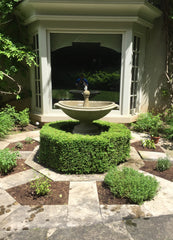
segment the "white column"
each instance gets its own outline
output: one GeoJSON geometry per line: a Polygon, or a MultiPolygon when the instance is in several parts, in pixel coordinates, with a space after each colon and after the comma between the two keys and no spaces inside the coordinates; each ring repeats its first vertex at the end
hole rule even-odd
{"type": "Polygon", "coordinates": [[[121,78],[120,97],[121,95],[120,104],[121,108],[120,111],[121,115],[128,115],[130,111],[130,96],[131,78],[132,60],[132,49],[133,37],[132,30],[128,30],[123,34],[122,47],[122,60],[121,67],[122,65],[121,72],[121,78]]]}
{"type": "Polygon", "coordinates": [[[48,62],[48,46],[47,37],[47,33],[46,29],[40,26],[39,27],[38,31],[39,39],[39,44],[40,62],[40,68],[41,86],[41,109],[42,114],[46,114],[50,112],[51,102],[51,79],[50,75],[51,73],[50,66],[48,62]]]}

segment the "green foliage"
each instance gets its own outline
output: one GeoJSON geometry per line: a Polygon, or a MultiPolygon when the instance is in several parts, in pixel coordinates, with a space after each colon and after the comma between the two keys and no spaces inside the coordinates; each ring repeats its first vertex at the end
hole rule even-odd
{"type": "Polygon", "coordinates": [[[109,186],[110,190],[116,197],[125,198],[129,199],[132,203],[138,204],[142,204],[144,201],[154,199],[152,198],[156,195],[158,188],[158,183],[155,178],[154,178],[150,176],[144,176],[144,174],[130,168],[124,168],[120,170],[115,167],[110,169],[108,173],[105,177],[104,182],[109,186]]]}
{"type": "Polygon", "coordinates": [[[27,108],[25,109],[24,110],[19,112],[18,115],[18,123],[22,128],[28,125],[29,123],[29,109],[27,108]]]}
{"type": "Polygon", "coordinates": [[[9,105],[7,105],[6,108],[2,108],[0,112],[0,137],[3,137],[14,127],[15,123],[15,111],[14,107],[12,107],[9,105]]]}
{"type": "Polygon", "coordinates": [[[40,163],[44,164],[46,167],[50,167],[56,171],[66,173],[74,173],[78,174],[87,173],[97,173],[106,172],[110,166],[116,165],[122,162],[124,162],[129,155],[130,147],[130,132],[124,125],[99,121],[95,121],[95,123],[102,131],[99,135],[95,135],[91,136],[87,135],[73,134],[71,132],[73,128],[79,122],[73,121],[58,121],[60,122],[49,123],[44,125],[40,132],[40,163]]]}
{"type": "Polygon", "coordinates": [[[15,107],[9,106],[11,105],[6,105],[6,107],[1,109],[0,114],[0,137],[3,137],[8,134],[11,129],[14,128],[15,125],[19,125],[23,128],[25,126],[29,124],[29,109],[27,108],[22,111],[18,112],[16,112],[15,107]]]}
{"type": "Polygon", "coordinates": [[[89,83],[89,88],[93,89],[106,90],[115,89],[119,90],[120,77],[120,73],[117,71],[113,72],[99,71],[95,72],[97,73],[89,73],[91,72],[84,73],[84,75],[87,79],[89,83]]]}
{"type": "Polygon", "coordinates": [[[159,158],[157,162],[156,169],[156,170],[161,172],[166,170],[170,168],[171,167],[171,163],[169,159],[167,157],[165,158],[159,158]]]}
{"type": "Polygon", "coordinates": [[[44,177],[41,177],[31,182],[30,187],[30,188],[34,189],[35,193],[39,196],[43,196],[49,193],[50,191],[51,182],[48,178],[44,177]]]}
{"type": "Polygon", "coordinates": [[[164,118],[164,122],[165,120],[166,124],[172,124],[173,126],[173,107],[166,109],[164,113],[164,117],[163,115],[164,118]]]}
{"type": "Polygon", "coordinates": [[[171,123],[171,124],[167,126],[164,130],[165,137],[169,140],[173,140],[173,123],[171,123]]]}
{"type": "MultiPolygon", "coordinates": [[[[24,32],[24,27],[20,24],[20,20],[14,14],[14,7],[22,0],[1,0],[0,3],[0,61],[0,85],[1,91],[0,89],[0,94],[13,94],[18,96],[18,92],[20,92],[20,86],[16,80],[12,77],[18,72],[19,68],[21,70],[24,64],[30,66],[34,63],[36,66],[35,57],[35,53],[31,50],[31,46],[28,46],[28,42],[26,39],[26,29],[24,32]]],[[[26,72],[26,66],[25,69],[26,72]]]]}
{"type": "Polygon", "coordinates": [[[33,141],[34,140],[30,137],[26,137],[25,140],[25,141],[27,144],[31,144],[33,141]]]}
{"type": "Polygon", "coordinates": [[[23,147],[23,144],[21,142],[17,142],[15,145],[15,148],[20,149],[24,148],[23,147]]]}
{"type": "Polygon", "coordinates": [[[145,139],[147,140],[142,140],[142,146],[150,149],[156,149],[156,147],[154,141],[149,139],[145,139]]]}
{"type": "Polygon", "coordinates": [[[169,140],[173,140],[173,107],[169,107],[171,108],[166,109],[163,114],[162,116],[164,121],[165,125],[163,132],[164,136],[169,140]]]}
{"type": "Polygon", "coordinates": [[[148,131],[146,132],[148,132],[156,130],[159,131],[162,127],[163,122],[162,121],[160,115],[161,114],[155,115],[154,115],[151,113],[144,113],[140,114],[135,124],[134,122],[132,125],[133,130],[140,132],[148,131]]]}
{"type": "Polygon", "coordinates": [[[1,174],[5,174],[12,170],[16,165],[17,167],[17,161],[16,163],[17,158],[19,155],[19,153],[15,151],[16,152],[11,152],[8,148],[6,149],[0,150],[0,172],[1,174]]]}

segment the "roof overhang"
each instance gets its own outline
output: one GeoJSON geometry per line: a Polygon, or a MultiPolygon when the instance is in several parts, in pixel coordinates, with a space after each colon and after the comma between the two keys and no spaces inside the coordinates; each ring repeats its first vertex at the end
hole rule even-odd
{"type": "Polygon", "coordinates": [[[16,12],[23,20],[26,25],[30,24],[36,21],[82,21],[89,22],[87,21],[102,22],[120,22],[137,23],[147,27],[152,28],[153,22],[156,18],[160,17],[162,13],[159,9],[150,4],[145,0],[25,0],[18,5],[16,12]]]}

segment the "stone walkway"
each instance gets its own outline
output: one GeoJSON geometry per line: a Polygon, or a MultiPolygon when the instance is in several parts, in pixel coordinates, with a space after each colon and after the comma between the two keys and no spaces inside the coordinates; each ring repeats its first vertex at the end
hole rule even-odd
{"type": "MultiPolygon", "coordinates": [[[[62,175],[45,168],[33,161],[38,150],[38,146],[34,151],[25,153],[21,152],[27,158],[26,163],[33,168],[1,179],[0,180],[0,239],[13,239],[17,240],[24,239],[73,239],[120,239],[138,240],[148,239],[173,240],[173,230],[170,223],[173,223],[173,183],[169,181],[156,177],[160,184],[160,188],[158,194],[152,201],[146,202],[142,206],[134,205],[100,205],[99,203],[96,182],[104,179],[105,174],[83,175],[62,175]],[[56,205],[52,206],[48,205],[40,206],[23,206],[16,202],[6,191],[6,189],[26,183],[41,176],[43,174],[54,181],[70,181],[70,187],[68,205],[56,205]],[[159,225],[161,220],[166,230],[158,227],[157,232],[153,233],[156,228],[150,229],[154,223],[159,225]],[[147,231],[149,227],[150,232],[147,231]]],[[[2,149],[12,142],[20,141],[29,136],[39,141],[39,131],[35,131],[11,136],[0,142],[0,148],[2,149]]],[[[138,169],[143,163],[141,158],[134,148],[131,148],[131,153],[128,161],[125,165],[138,169]]],[[[132,133],[133,138],[132,141],[138,140],[141,136],[132,133]]],[[[152,153],[153,158],[158,157],[152,153]]]]}

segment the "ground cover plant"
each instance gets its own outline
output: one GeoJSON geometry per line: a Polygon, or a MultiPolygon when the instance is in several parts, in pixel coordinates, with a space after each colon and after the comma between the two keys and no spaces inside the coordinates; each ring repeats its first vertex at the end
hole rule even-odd
{"type": "Polygon", "coordinates": [[[0,170],[1,174],[6,174],[12,170],[17,164],[17,158],[19,155],[20,154],[16,151],[17,152],[11,152],[7,147],[6,149],[0,150],[0,170]]]}
{"type": "Polygon", "coordinates": [[[21,142],[17,142],[15,145],[15,148],[20,149],[24,148],[23,147],[23,144],[21,142]]]}
{"type": "Polygon", "coordinates": [[[125,198],[129,199],[132,203],[138,204],[142,204],[144,201],[153,199],[157,192],[159,184],[158,183],[155,178],[154,178],[150,176],[144,176],[144,174],[137,171],[131,168],[124,168],[121,170],[116,167],[114,167],[110,169],[108,173],[105,177],[104,182],[109,186],[110,190],[116,197],[125,198]]]}
{"type": "Polygon", "coordinates": [[[149,139],[145,139],[147,140],[142,140],[142,146],[145,147],[149,148],[150,149],[156,149],[156,147],[154,141],[149,139]]]}
{"type": "Polygon", "coordinates": [[[171,167],[171,163],[169,159],[167,157],[165,158],[159,158],[157,162],[156,169],[156,170],[161,172],[166,170],[170,168],[171,167]]]}
{"type": "Polygon", "coordinates": [[[40,152],[39,159],[40,163],[57,171],[69,174],[72,173],[78,174],[89,173],[97,173],[106,172],[110,166],[117,165],[125,161],[129,155],[130,149],[130,132],[128,128],[121,124],[109,123],[110,122],[95,121],[95,123],[101,130],[100,134],[91,136],[88,135],[72,134],[72,130],[74,126],[79,123],[76,121],[60,121],[58,122],[50,123],[43,126],[40,132],[40,152]]]}

